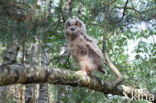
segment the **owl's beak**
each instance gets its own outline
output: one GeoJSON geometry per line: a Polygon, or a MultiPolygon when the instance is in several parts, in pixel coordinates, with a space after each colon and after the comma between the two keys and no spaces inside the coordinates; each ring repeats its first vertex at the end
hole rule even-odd
{"type": "Polygon", "coordinates": [[[75,28],[73,27],[71,27],[71,31],[75,31],[75,28]]]}

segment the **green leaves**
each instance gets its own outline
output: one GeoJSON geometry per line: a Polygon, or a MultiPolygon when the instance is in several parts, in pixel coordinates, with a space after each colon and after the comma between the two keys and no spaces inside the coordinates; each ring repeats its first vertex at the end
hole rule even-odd
{"type": "Polygon", "coordinates": [[[136,55],[135,57],[136,59],[140,59],[140,55],[136,55]]]}

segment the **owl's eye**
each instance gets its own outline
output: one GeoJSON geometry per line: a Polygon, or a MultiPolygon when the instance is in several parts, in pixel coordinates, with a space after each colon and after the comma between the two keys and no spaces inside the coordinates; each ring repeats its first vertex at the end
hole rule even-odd
{"type": "Polygon", "coordinates": [[[78,21],[77,23],[76,21],[75,26],[80,26],[81,25],[78,21]]]}
{"type": "Polygon", "coordinates": [[[70,23],[67,23],[66,27],[69,28],[70,27],[70,23]]]}

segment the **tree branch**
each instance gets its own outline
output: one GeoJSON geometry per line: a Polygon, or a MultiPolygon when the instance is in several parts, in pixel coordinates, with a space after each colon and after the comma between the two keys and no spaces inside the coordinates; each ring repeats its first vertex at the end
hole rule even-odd
{"type": "Polygon", "coordinates": [[[81,2],[79,5],[78,13],[78,17],[79,19],[82,15],[82,11],[83,5],[81,2]]]}
{"type": "Polygon", "coordinates": [[[102,92],[106,94],[120,95],[123,96],[126,94],[129,97],[133,97],[134,100],[140,99],[140,96],[144,96],[144,100],[146,96],[147,98],[147,100],[154,101],[155,103],[156,99],[156,94],[153,94],[148,91],[147,91],[140,89],[136,89],[129,86],[121,85],[120,85],[117,87],[112,88],[112,82],[101,80],[97,78],[91,77],[90,77],[87,75],[78,74],[78,72],[76,72],[68,70],[56,68],[51,68],[47,66],[44,67],[44,70],[42,66],[38,66],[15,64],[11,64],[13,65],[1,66],[0,67],[0,86],[15,84],[21,83],[20,84],[40,83],[59,84],[66,85],[70,85],[74,87],[78,86],[81,87],[86,87],[96,91],[102,92]],[[134,97],[135,95],[135,99],[134,97]]]}
{"type": "Polygon", "coordinates": [[[112,88],[113,88],[119,85],[119,83],[120,85],[123,79],[122,75],[121,74],[115,66],[111,61],[109,58],[107,51],[106,44],[106,32],[107,34],[106,28],[106,24],[104,25],[104,29],[103,42],[103,46],[104,54],[106,62],[109,67],[115,74],[118,78],[116,79],[118,80],[113,81],[111,87],[112,88]]]}
{"type": "Polygon", "coordinates": [[[64,11],[65,13],[64,14],[66,17],[71,16],[72,8],[73,10],[74,0],[66,0],[65,3],[64,11]]]}
{"type": "Polygon", "coordinates": [[[126,9],[127,9],[128,1],[129,0],[127,0],[124,7],[123,14],[121,18],[122,20],[124,18],[126,9]]]}

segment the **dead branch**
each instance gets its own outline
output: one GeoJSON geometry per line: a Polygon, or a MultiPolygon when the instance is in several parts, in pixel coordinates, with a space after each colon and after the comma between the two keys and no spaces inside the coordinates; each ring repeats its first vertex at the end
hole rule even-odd
{"type": "Polygon", "coordinates": [[[115,74],[118,78],[116,79],[118,80],[113,81],[112,84],[111,88],[113,88],[117,86],[122,82],[123,78],[121,74],[111,61],[109,58],[106,47],[106,25],[104,25],[104,29],[103,42],[103,46],[104,54],[106,62],[109,67],[115,74]]]}

